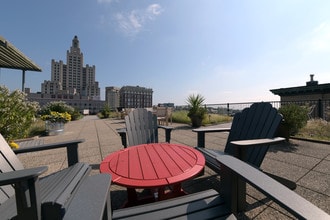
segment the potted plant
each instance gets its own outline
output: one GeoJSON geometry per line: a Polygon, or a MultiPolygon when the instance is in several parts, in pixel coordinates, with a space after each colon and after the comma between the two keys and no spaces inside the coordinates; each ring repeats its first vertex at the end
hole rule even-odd
{"type": "Polygon", "coordinates": [[[192,126],[193,127],[200,127],[202,124],[202,122],[206,115],[207,111],[203,106],[205,99],[202,95],[199,94],[195,95],[193,94],[188,96],[187,101],[189,107],[189,111],[187,115],[191,120],[192,126]]]}
{"type": "Polygon", "coordinates": [[[43,115],[42,114],[41,119],[45,121],[45,125],[46,131],[48,135],[56,135],[62,133],[64,130],[64,124],[70,121],[71,120],[71,116],[68,112],[62,113],[54,111],[52,111],[48,114],[43,115]]]}

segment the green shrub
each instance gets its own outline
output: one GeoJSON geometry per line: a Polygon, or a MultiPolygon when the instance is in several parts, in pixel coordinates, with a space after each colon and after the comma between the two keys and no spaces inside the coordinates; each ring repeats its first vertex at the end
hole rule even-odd
{"type": "Polygon", "coordinates": [[[109,105],[107,104],[105,105],[104,105],[103,109],[101,111],[101,118],[109,118],[111,114],[111,110],[109,105]]]}
{"type": "Polygon", "coordinates": [[[39,112],[40,115],[49,115],[52,113],[50,112],[66,113],[70,114],[71,118],[72,121],[80,119],[82,116],[79,111],[80,110],[75,109],[64,102],[62,101],[52,101],[43,106],[39,112]]]}
{"type": "Polygon", "coordinates": [[[75,110],[74,108],[66,104],[65,102],[61,101],[52,101],[43,106],[40,111],[40,115],[48,115],[52,113],[50,112],[66,113],[66,112],[72,115],[74,114],[75,110]]]}
{"type": "Polygon", "coordinates": [[[74,109],[74,111],[71,115],[71,120],[73,121],[81,119],[83,116],[79,111],[78,109],[74,109]]]}
{"type": "Polygon", "coordinates": [[[278,112],[282,114],[284,120],[283,125],[287,127],[289,129],[289,133],[290,135],[294,135],[298,133],[299,129],[303,128],[307,123],[308,117],[308,110],[306,107],[297,105],[295,104],[290,104],[286,105],[283,105],[283,106],[279,108],[278,112]]]}
{"type": "Polygon", "coordinates": [[[35,120],[35,116],[40,105],[36,102],[31,102],[26,99],[26,94],[18,90],[11,92],[10,93],[9,89],[3,86],[0,86],[0,132],[7,141],[15,139],[24,138],[28,135],[28,131],[34,120],[35,120]]]}

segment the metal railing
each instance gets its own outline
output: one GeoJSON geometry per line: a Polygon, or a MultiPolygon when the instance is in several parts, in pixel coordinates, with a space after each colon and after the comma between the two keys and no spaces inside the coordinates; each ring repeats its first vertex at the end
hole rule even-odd
{"type": "MultiPolygon", "coordinates": [[[[305,106],[309,108],[309,110],[308,115],[309,119],[313,119],[320,118],[325,120],[330,121],[330,100],[305,100],[303,101],[266,101],[270,103],[271,103],[273,107],[277,108],[277,109],[284,105],[291,104],[296,104],[300,106],[305,106]]],[[[205,107],[210,115],[212,113],[215,114],[228,115],[232,116],[236,113],[241,111],[245,108],[249,107],[255,102],[242,102],[238,103],[232,103],[210,104],[205,104],[205,107]]],[[[188,106],[187,105],[185,106],[177,106],[176,105],[175,110],[188,110],[188,106]]]]}

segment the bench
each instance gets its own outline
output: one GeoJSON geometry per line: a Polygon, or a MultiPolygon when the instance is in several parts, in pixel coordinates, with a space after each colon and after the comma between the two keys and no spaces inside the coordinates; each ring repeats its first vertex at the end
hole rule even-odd
{"type": "Polygon", "coordinates": [[[254,187],[261,192],[272,199],[282,207],[295,216],[300,219],[330,219],[329,215],[302,197],[257,169],[238,159],[229,155],[219,155],[216,157],[221,167],[220,176],[221,174],[221,192],[219,193],[212,189],[187,195],[180,197],[144,205],[121,209],[112,211],[112,219],[203,219],[212,219],[216,218],[227,219],[235,219],[239,213],[244,211],[245,195],[242,196],[243,191],[239,189],[245,186],[246,183],[250,183],[254,187]]]}
{"type": "MultiPolygon", "coordinates": [[[[82,163],[76,163],[76,164],[58,172],[52,174],[43,178],[37,177],[46,171],[48,167],[42,167],[15,171],[0,174],[0,185],[14,184],[15,192],[16,196],[12,196],[5,202],[0,205],[0,219],[10,219],[14,218],[21,219],[78,219],[79,218],[71,218],[73,216],[80,216],[79,219],[103,219],[107,219],[110,211],[110,200],[109,196],[111,180],[109,175],[100,174],[92,176],[89,176],[91,168],[88,164],[82,163]]],[[[1,200],[6,199],[4,195],[0,195],[1,200]]]]}

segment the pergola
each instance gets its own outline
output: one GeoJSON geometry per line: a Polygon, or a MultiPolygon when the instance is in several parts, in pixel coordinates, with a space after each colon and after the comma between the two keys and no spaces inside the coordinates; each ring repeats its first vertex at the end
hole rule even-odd
{"type": "Polygon", "coordinates": [[[35,71],[42,72],[41,68],[30,59],[26,56],[14,46],[1,36],[0,37],[0,68],[18,69],[22,70],[22,91],[24,91],[25,79],[25,71],[35,71]]]}

